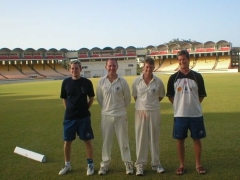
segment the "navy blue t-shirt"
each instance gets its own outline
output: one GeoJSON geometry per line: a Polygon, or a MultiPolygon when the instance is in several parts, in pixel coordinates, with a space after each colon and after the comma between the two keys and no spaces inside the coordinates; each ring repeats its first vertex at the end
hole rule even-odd
{"type": "Polygon", "coordinates": [[[64,118],[65,119],[71,120],[76,119],[83,118],[87,117],[91,115],[89,110],[88,101],[88,97],[93,97],[95,96],[93,87],[92,82],[88,79],[81,77],[80,79],[74,80],[70,77],[63,80],[61,90],[60,98],[65,99],[67,103],[64,118]]]}

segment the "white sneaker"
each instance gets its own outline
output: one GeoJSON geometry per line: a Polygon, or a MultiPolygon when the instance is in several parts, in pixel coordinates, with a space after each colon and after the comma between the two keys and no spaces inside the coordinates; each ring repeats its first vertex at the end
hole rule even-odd
{"type": "Polygon", "coordinates": [[[70,165],[66,165],[60,170],[59,175],[63,175],[70,171],[71,171],[71,166],[70,165]]]}
{"type": "Polygon", "coordinates": [[[152,170],[156,170],[158,174],[159,173],[164,173],[165,171],[159,164],[158,166],[154,166],[153,165],[152,170]]]}
{"type": "Polygon", "coordinates": [[[99,175],[105,175],[107,173],[108,169],[109,168],[104,167],[100,167],[100,170],[98,172],[99,175]]]}
{"type": "Polygon", "coordinates": [[[136,175],[139,176],[143,176],[144,174],[143,165],[138,165],[136,169],[136,175]]]}
{"type": "Polygon", "coordinates": [[[133,170],[132,163],[128,162],[126,164],[125,162],[126,170],[126,174],[130,175],[133,174],[133,170]]]}
{"type": "Polygon", "coordinates": [[[88,164],[87,171],[87,175],[90,176],[88,175],[93,175],[94,173],[94,165],[92,164],[88,164]]]}

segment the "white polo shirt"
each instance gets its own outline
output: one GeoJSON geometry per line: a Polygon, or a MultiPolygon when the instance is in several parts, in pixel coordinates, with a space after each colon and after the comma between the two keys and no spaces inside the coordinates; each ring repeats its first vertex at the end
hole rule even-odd
{"type": "Polygon", "coordinates": [[[128,84],[124,78],[118,76],[118,78],[116,79],[111,83],[107,77],[107,75],[103,77],[99,80],[99,81],[96,92],[98,102],[102,108],[101,112],[103,115],[118,116],[122,116],[127,114],[126,111],[126,107],[130,104],[131,100],[131,96],[130,91],[128,84]]]}
{"type": "Polygon", "coordinates": [[[159,99],[159,97],[162,98],[165,96],[165,90],[164,85],[161,79],[153,75],[153,77],[149,84],[147,86],[143,78],[143,74],[141,75],[135,79],[132,85],[132,95],[133,97],[137,97],[135,104],[135,109],[138,110],[159,110],[160,106],[159,99]]]}

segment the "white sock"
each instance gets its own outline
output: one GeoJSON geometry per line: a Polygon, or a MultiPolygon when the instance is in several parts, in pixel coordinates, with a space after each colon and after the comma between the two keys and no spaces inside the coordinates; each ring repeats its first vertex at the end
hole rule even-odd
{"type": "Polygon", "coordinates": [[[70,166],[70,160],[69,162],[65,162],[66,167],[67,166],[70,166]]]}

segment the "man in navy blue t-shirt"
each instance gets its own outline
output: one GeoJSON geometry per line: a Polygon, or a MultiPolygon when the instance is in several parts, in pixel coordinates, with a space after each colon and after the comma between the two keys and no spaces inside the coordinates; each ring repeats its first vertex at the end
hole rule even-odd
{"type": "Polygon", "coordinates": [[[88,79],[81,77],[80,73],[82,69],[80,61],[76,60],[71,62],[71,69],[72,77],[66,78],[62,83],[60,98],[63,98],[63,103],[65,107],[65,111],[63,124],[64,130],[64,148],[65,166],[60,170],[59,175],[65,174],[69,171],[71,171],[70,158],[72,141],[76,138],[76,133],[80,139],[84,141],[86,149],[88,166],[87,169],[87,175],[91,175],[94,173],[93,156],[93,149],[91,141],[94,137],[91,125],[91,121],[90,117],[91,115],[89,110],[94,100],[94,96],[95,96],[93,87],[92,82],[88,79]]]}

